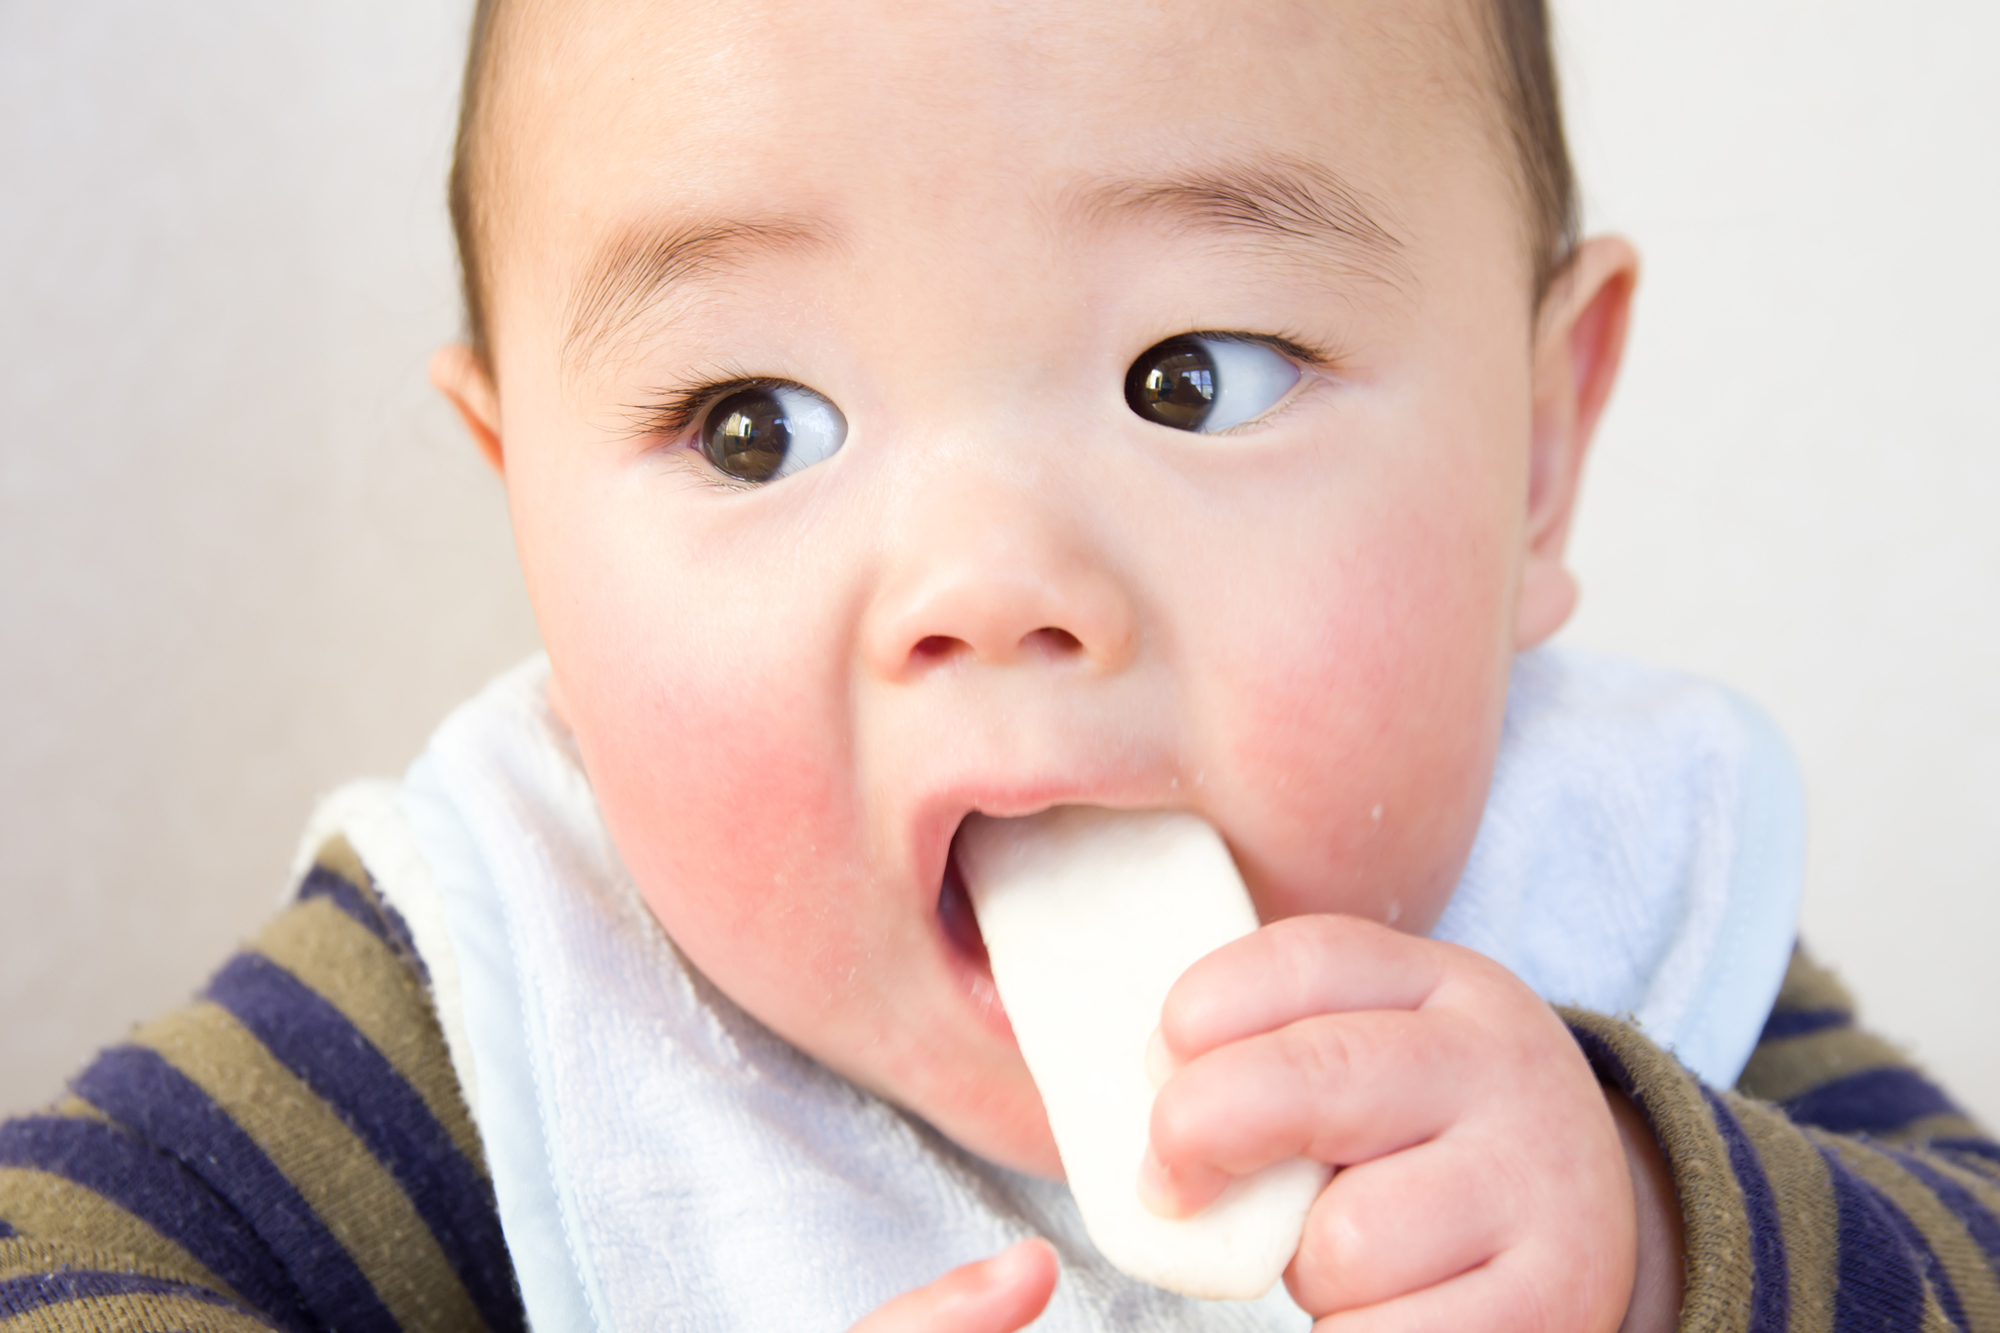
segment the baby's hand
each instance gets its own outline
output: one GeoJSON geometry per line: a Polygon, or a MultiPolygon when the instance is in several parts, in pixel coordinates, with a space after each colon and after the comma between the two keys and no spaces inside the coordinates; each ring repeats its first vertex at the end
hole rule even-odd
{"type": "Polygon", "coordinates": [[[1011,1333],[1028,1325],[1042,1312],[1053,1292],[1058,1274],[1055,1253],[1045,1240],[1032,1239],[1019,1242],[992,1258],[958,1267],[933,1282],[890,1301],[855,1325],[851,1333],[1011,1333]]]}
{"type": "Polygon", "coordinates": [[[1351,918],[1316,916],[1282,920],[1197,962],[1169,993],[1160,1031],[1172,1069],[1155,1102],[1140,1189],[1157,1212],[1182,1216],[1208,1203],[1232,1177],[1302,1154],[1341,1168],[1313,1206],[1286,1284],[1321,1331],[1465,1329],[1577,1333],[1618,1329],[1631,1296],[1636,1248],[1633,1180],[1606,1097],[1561,1019],[1510,972],[1477,954],[1351,918]]]}

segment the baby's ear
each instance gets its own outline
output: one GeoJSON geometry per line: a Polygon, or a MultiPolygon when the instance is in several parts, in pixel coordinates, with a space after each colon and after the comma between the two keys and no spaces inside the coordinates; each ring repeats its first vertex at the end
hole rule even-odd
{"type": "Polygon", "coordinates": [[[453,343],[440,348],[433,356],[429,368],[430,381],[455,407],[477,446],[493,469],[504,476],[504,453],[500,429],[497,394],[490,371],[484,360],[466,343],[453,343]]]}
{"type": "Polygon", "coordinates": [[[1638,266],[1636,251],[1620,237],[1596,237],[1581,244],[1552,286],[1538,315],[1533,370],[1533,408],[1526,544],[1515,632],[1516,648],[1528,648],[1548,638],[1568,619],[1577,599],[1577,583],[1565,564],[1566,546],[1588,446],[1621,362],[1638,266]]]}

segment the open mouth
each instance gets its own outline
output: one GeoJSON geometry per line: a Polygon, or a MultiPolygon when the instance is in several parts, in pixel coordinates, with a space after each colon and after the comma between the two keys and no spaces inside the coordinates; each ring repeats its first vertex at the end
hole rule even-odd
{"type": "Polygon", "coordinates": [[[955,831],[943,873],[938,903],[938,911],[944,932],[952,947],[980,972],[990,974],[988,954],[960,867],[958,835],[955,831]]]}
{"type": "Polygon", "coordinates": [[[954,834],[941,879],[937,909],[941,927],[967,997],[981,1021],[1003,1040],[1013,1041],[1012,1028],[994,982],[988,952],[962,872],[958,838],[964,822],[954,834]]]}

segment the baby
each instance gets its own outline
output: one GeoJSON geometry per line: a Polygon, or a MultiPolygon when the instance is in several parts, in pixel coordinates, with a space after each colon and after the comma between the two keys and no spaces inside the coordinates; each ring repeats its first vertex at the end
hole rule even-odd
{"type": "MultiPolygon", "coordinates": [[[[1224,1177],[1303,1150],[1361,1163],[1313,1217],[1294,1286],[1316,1316],[1402,1298],[1401,1322],[1614,1327],[1628,1295],[1637,1221],[1616,1115],[1562,1021],[1520,983],[1470,953],[1424,942],[1463,866],[1487,791],[1512,654],[1551,635],[1575,598],[1561,555],[1586,441],[1615,371],[1636,262],[1615,240],[1566,252],[1560,174],[1497,20],[1457,2],[1319,6],[787,6],[501,5],[489,31],[462,182],[478,330],[435,371],[504,479],[531,598],[554,669],[550,686],[627,867],[669,935],[706,978],[790,1043],[983,1156],[1031,1172],[1060,1173],[1038,1099],[943,885],[951,836],[970,811],[1012,816],[1060,803],[1194,809],[1224,832],[1270,929],[1186,979],[1163,1031],[1188,1070],[1162,1091],[1145,1185],[1175,1212],[1204,1204],[1224,1177]]],[[[1051,1264],[1015,1256],[988,1298],[1028,1313],[1048,1294],[1051,1264]]],[[[1659,1174],[1648,1134],[1627,1133],[1643,1180],[1659,1174]]]]}
{"type": "MultiPolygon", "coordinates": [[[[1800,961],[1740,1088],[1785,1108],[1706,1091],[1628,1023],[1553,1006],[1499,962],[1428,936],[1454,897],[1487,807],[1515,658],[1559,629],[1577,597],[1563,555],[1587,445],[1617,369],[1638,263],[1621,240],[1578,240],[1541,6],[1516,0],[786,4],[493,0],[480,4],[453,194],[472,330],[432,371],[502,478],[549,662],[545,693],[624,874],[698,982],[816,1063],[990,1164],[1044,1178],[1063,1171],[951,860],[961,822],[1070,804],[1195,812],[1225,836],[1265,926],[1187,972],[1160,1017],[1171,1062],[1135,1186],[1157,1213],[1193,1214],[1235,1177],[1299,1154],[1341,1167],[1311,1211],[1286,1289],[1327,1330],[2000,1327],[2000,1152],[1849,1020],[1836,987],[1800,961]],[[1881,1075],[1845,1101],[1831,1075],[1881,1075]]],[[[500,1073],[482,1055],[477,988],[431,1014],[427,991],[476,966],[468,933],[377,889],[397,872],[355,831],[324,846],[300,907],[358,935],[338,959],[297,924],[245,954],[289,976],[255,999],[225,971],[208,999],[393,1175],[418,1228],[384,1248],[283,1140],[302,1122],[249,1129],[223,1054],[149,1029],[132,1046],[194,1082],[302,1201],[282,1227],[153,1112],[179,1084],[93,1066],[68,1104],[0,1132],[0,1162],[96,1201],[43,1206],[27,1183],[0,1184],[0,1310],[170,1309],[190,1327],[518,1326],[509,1265],[540,1324],[538,1254],[508,1213],[502,1245],[482,1158],[512,1195],[500,1073]],[[353,1104],[277,1019],[297,983],[339,1012],[474,1174],[416,1174],[376,1125],[393,1096],[353,1104]],[[190,1165],[212,1201],[165,1207],[85,1163],[109,1124],[190,1165]],[[423,982],[382,981],[365,1003],[345,981],[374,949],[423,982]],[[106,1208],[134,1220],[118,1245],[89,1230],[106,1208]],[[315,1214],[332,1248],[297,1247],[315,1214]]],[[[890,1300],[863,1327],[1000,1333],[1034,1321],[1058,1284],[1056,1252],[1030,1239],[890,1300]]],[[[448,902],[450,881],[414,813],[415,844],[448,902]]]]}

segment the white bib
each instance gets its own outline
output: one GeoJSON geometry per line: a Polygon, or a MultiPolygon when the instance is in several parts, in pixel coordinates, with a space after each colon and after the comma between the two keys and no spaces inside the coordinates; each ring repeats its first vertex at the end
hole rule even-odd
{"type": "MultiPolygon", "coordinates": [[[[1091,1248],[1065,1188],[996,1168],[800,1054],[739,1009],[684,962],[636,894],[605,831],[572,744],[545,704],[546,662],[536,660],[504,676],[446,720],[402,784],[358,784],[328,798],[308,831],[303,857],[342,831],[408,924],[428,967],[451,1058],[481,1132],[530,1322],[537,1330],[844,1329],[883,1302],[1032,1233],[1049,1237],[1062,1257],[1062,1282],[1038,1329],[1302,1330],[1310,1323],[1282,1292],[1248,1304],[1192,1302],[1122,1277],[1091,1248]]],[[[1497,957],[1549,999],[1633,1016],[1712,1084],[1734,1082],[1775,996],[1792,943],[1803,838],[1798,781],[1782,742],[1761,715],[1721,688],[1619,661],[1545,648],[1518,658],[1490,804],[1463,880],[1436,933],[1497,957]]]]}

